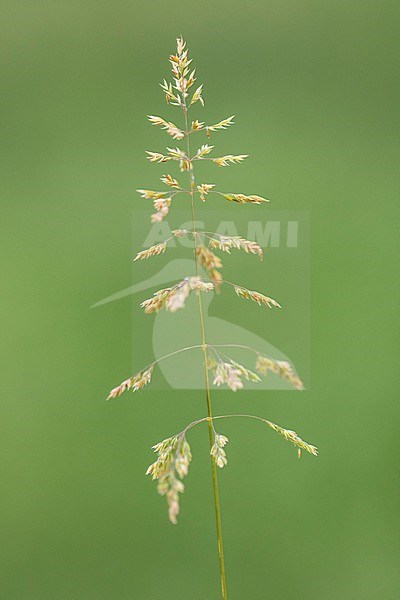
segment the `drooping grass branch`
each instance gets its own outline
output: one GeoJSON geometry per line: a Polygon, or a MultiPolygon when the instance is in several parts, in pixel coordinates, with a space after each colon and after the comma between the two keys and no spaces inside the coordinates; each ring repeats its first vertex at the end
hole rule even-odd
{"type": "Polygon", "coordinates": [[[228,462],[226,448],[229,439],[216,431],[214,422],[219,419],[245,417],[261,421],[298,449],[299,458],[302,450],[317,456],[316,447],[304,441],[295,431],[284,428],[262,417],[243,414],[213,415],[211,400],[212,385],[219,387],[224,386],[235,392],[242,389],[246,382],[258,383],[265,375],[278,377],[297,390],[304,389],[303,383],[291,364],[263,354],[256,349],[239,344],[209,344],[206,338],[206,324],[202,302],[202,294],[220,290],[223,283],[233,288],[237,296],[267,308],[282,308],[278,302],[262,293],[223,279],[221,270],[224,266],[218,252],[230,254],[232,250],[239,250],[262,259],[264,253],[258,243],[240,236],[230,236],[208,231],[199,231],[196,227],[196,201],[206,203],[210,193],[238,204],[266,204],[270,200],[256,194],[234,193],[216,190],[214,183],[196,183],[194,165],[212,164],[222,168],[242,163],[249,155],[242,154],[213,155],[214,146],[207,143],[201,145],[192,153],[191,146],[198,136],[205,132],[206,138],[233,125],[234,115],[210,125],[196,119],[189,119],[189,111],[200,104],[204,107],[203,85],[194,87],[196,76],[184,39],[178,37],[176,54],[169,57],[172,69],[172,82],[163,81],[161,85],[167,104],[178,107],[181,111],[183,124],[159,116],[149,115],[150,123],[164,130],[173,140],[184,143],[184,148],[168,146],[164,152],[147,151],[147,159],[154,164],[177,164],[181,173],[188,173],[188,184],[183,186],[176,177],[168,173],[159,178],[168,190],[137,189],[142,198],[152,201],[155,212],[151,216],[151,222],[159,222],[167,217],[174,203],[187,201],[192,219],[191,229],[172,230],[172,236],[138,253],[134,260],[143,260],[162,255],[167,251],[168,243],[175,238],[186,237],[193,240],[194,271],[170,287],[159,290],[140,304],[147,315],[164,309],[171,313],[185,308],[186,301],[193,293],[197,300],[200,337],[198,344],[176,350],[156,360],[111,390],[107,399],[117,398],[127,391],[136,392],[149,385],[156,365],[181,353],[197,349],[203,354],[204,381],[206,396],[207,416],[192,422],[180,432],[153,446],[158,458],[146,471],[157,481],[158,492],[167,498],[169,519],[175,525],[180,509],[180,495],[184,490],[183,478],[187,475],[192,457],[191,450],[186,435],[191,428],[203,422],[208,424],[209,444],[222,600],[227,600],[224,551],[222,537],[220,501],[218,487],[217,468],[223,468],[228,462]],[[229,347],[256,353],[255,365],[251,369],[228,356],[229,347]],[[201,277],[201,268],[206,272],[207,277],[201,277]]]}

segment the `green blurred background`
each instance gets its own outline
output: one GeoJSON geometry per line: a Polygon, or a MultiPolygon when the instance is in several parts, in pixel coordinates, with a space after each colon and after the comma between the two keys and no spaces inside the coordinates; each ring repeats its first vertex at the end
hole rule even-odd
{"type": "MultiPolygon", "coordinates": [[[[318,460],[306,455],[299,463],[292,448],[255,422],[225,421],[223,430],[230,438],[229,465],[220,478],[230,599],[391,600],[398,597],[398,421],[395,319],[398,288],[396,238],[398,229],[396,40],[399,2],[313,0],[165,2],[12,0],[1,3],[2,205],[2,474],[2,582],[0,596],[6,600],[207,600],[219,597],[206,430],[200,427],[190,436],[195,456],[177,528],[167,522],[165,504],[143,473],[152,458],[149,446],[205,412],[202,392],[151,391],[107,404],[103,400],[109,388],[152,359],[147,344],[133,366],[131,347],[132,314],[138,343],[150,327],[128,298],[91,311],[90,305],[131,283],[131,258],[137,248],[132,237],[132,208],[141,202],[133,189],[153,186],[163,170],[144,161],[144,149],[160,149],[170,140],[146,122],[145,114],[174,114],[166,108],[157,84],[168,72],[167,58],[179,33],[185,35],[205,89],[206,109],[195,116],[212,121],[236,113],[237,126],[213,139],[222,151],[250,152],[253,157],[242,166],[218,171],[219,180],[229,181],[229,191],[247,191],[271,196],[275,210],[310,210],[311,278],[311,386],[300,396],[282,391],[259,394],[215,395],[216,412],[250,410],[296,430],[321,448],[318,460]]],[[[302,342],[280,313],[283,347],[302,370],[302,342]]],[[[251,317],[255,331],[261,309],[237,304],[237,322],[251,317]]],[[[246,260],[236,278],[252,284],[246,260]]],[[[287,274],[282,272],[283,291],[292,289],[287,274]]]]}

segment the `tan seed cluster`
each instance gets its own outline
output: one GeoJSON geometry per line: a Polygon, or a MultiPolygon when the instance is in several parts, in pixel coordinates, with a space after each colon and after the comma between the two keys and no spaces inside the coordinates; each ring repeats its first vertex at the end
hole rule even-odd
{"type": "Polygon", "coordinates": [[[178,436],[173,436],[162,441],[154,445],[152,448],[158,455],[157,460],[149,466],[146,472],[146,475],[151,475],[153,480],[156,480],[168,470],[173,454],[178,442],[178,436]]]}
{"type": "Polygon", "coordinates": [[[190,446],[183,434],[166,439],[153,447],[154,451],[158,454],[157,460],[147,469],[146,475],[151,475],[153,480],[158,480],[158,484],[157,488],[160,495],[165,495],[167,499],[169,518],[172,524],[177,524],[177,516],[180,510],[179,494],[183,493],[185,489],[181,479],[187,475],[192,457],[190,446]]]}
{"type": "Polygon", "coordinates": [[[156,126],[160,126],[167,131],[167,133],[175,139],[180,140],[185,137],[185,133],[180,129],[173,123],[167,121],[160,117],[156,116],[149,115],[148,118],[151,123],[156,126]]]}
{"type": "Polygon", "coordinates": [[[178,230],[173,230],[172,233],[175,237],[184,237],[188,235],[188,231],[187,230],[183,230],[177,229],[178,230]]]}
{"type": "Polygon", "coordinates": [[[196,247],[195,252],[199,263],[206,271],[209,277],[216,287],[218,289],[223,280],[222,275],[218,270],[223,267],[221,260],[210,250],[202,244],[201,244],[196,247]]]}
{"type": "Polygon", "coordinates": [[[190,102],[189,106],[191,106],[197,102],[197,101],[201,101],[200,102],[204,108],[204,100],[202,96],[203,88],[203,84],[199,86],[194,93],[190,102]]]}
{"type": "Polygon", "coordinates": [[[165,155],[161,153],[149,151],[145,151],[148,155],[147,157],[150,162],[161,163],[173,160],[179,161],[180,171],[188,171],[191,167],[190,161],[186,155],[185,152],[178,148],[171,148],[167,147],[168,155],[165,155]]]}
{"type": "Polygon", "coordinates": [[[189,159],[184,151],[178,148],[167,148],[169,156],[174,160],[178,160],[179,161],[179,165],[181,172],[188,171],[191,169],[191,163],[189,159]]]}
{"type": "MultiPolygon", "coordinates": [[[[242,163],[248,154],[229,154],[215,158],[209,155],[215,147],[204,143],[192,156],[189,145],[190,135],[203,130],[208,138],[215,132],[224,130],[234,123],[234,115],[211,125],[193,118],[189,130],[188,109],[198,102],[204,106],[203,86],[193,87],[196,81],[195,72],[192,68],[185,42],[181,35],[177,40],[177,52],[169,57],[173,79],[172,83],[165,80],[160,84],[167,103],[181,108],[184,119],[184,128],[160,116],[148,115],[150,123],[163,129],[172,139],[186,142],[187,150],[167,147],[166,153],[147,151],[147,157],[150,162],[160,164],[171,161],[177,162],[181,171],[190,173],[190,191],[183,189],[177,179],[168,173],[161,177],[161,182],[171,189],[165,192],[137,189],[143,198],[153,200],[155,212],[151,216],[151,222],[160,222],[168,215],[173,197],[177,194],[198,194],[204,203],[209,192],[219,194],[227,200],[241,205],[267,203],[267,199],[260,196],[221,192],[214,189],[216,185],[206,183],[195,185],[192,161],[211,161],[219,167],[242,163]]],[[[173,286],[156,291],[153,296],[141,303],[146,313],[154,313],[164,308],[172,313],[183,308],[192,291],[198,294],[218,289],[223,280],[220,271],[222,264],[220,258],[211,250],[218,250],[229,254],[232,248],[263,257],[262,248],[255,242],[239,236],[230,236],[207,232],[197,232],[193,226],[193,230],[179,229],[172,231],[172,237],[192,236],[196,243],[195,253],[197,264],[204,268],[211,282],[205,281],[198,276],[188,276],[173,286]],[[208,247],[198,239],[208,239],[208,247]]],[[[185,488],[182,479],[187,475],[192,456],[185,434],[191,426],[204,421],[212,422],[212,418],[208,416],[191,424],[181,433],[166,439],[152,447],[157,454],[157,460],[148,468],[147,473],[158,482],[157,487],[159,494],[166,496],[170,521],[176,524],[180,508],[179,499],[185,488]]],[[[166,358],[193,348],[206,348],[206,368],[212,372],[214,386],[224,385],[234,392],[243,388],[245,381],[260,382],[259,375],[218,350],[221,346],[206,345],[203,337],[203,344],[181,349],[162,357],[166,358]]],[[[303,388],[303,384],[289,363],[273,359],[257,354],[256,371],[266,376],[270,372],[276,374],[299,390],[303,388]]],[[[143,388],[150,382],[156,360],[152,365],[126,380],[110,392],[108,399],[116,398],[129,389],[134,392],[143,388]]],[[[286,429],[253,415],[266,423],[285,439],[294,444],[300,453],[303,449],[316,456],[317,449],[300,438],[294,431],[286,429]]],[[[280,306],[276,301],[260,293],[226,281],[233,287],[239,297],[251,300],[269,308],[280,306]]],[[[225,448],[229,438],[216,433],[212,424],[214,435],[211,454],[218,468],[223,468],[227,463],[225,448]]],[[[139,252],[134,260],[141,260],[163,254],[171,237],[166,240],[139,252]]]]}
{"type": "MultiPolygon", "coordinates": [[[[176,55],[171,55],[169,59],[171,64],[174,84],[168,83],[165,79],[161,85],[165,95],[166,102],[176,106],[183,106],[188,95],[188,91],[196,80],[195,75],[195,69],[190,73],[189,65],[192,61],[188,57],[185,41],[181,37],[177,39],[177,51],[176,55]]],[[[202,97],[202,85],[195,90],[189,105],[192,105],[199,100],[204,107],[204,101],[202,97]]]]}
{"type": "Polygon", "coordinates": [[[241,379],[241,371],[228,362],[219,362],[215,368],[214,379],[213,384],[219,387],[225,383],[233,392],[243,388],[243,383],[241,379]]]}
{"type": "Polygon", "coordinates": [[[226,166],[230,166],[230,164],[236,164],[240,163],[248,157],[248,155],[226,155],[224,156],[212,159],[214,163],[218,166],[222,167],[226,166]]]}
{"type": "Polygon", "coordinates": [[[215,433],[214,438],[214,443],[211,449],[210,455],[214,458],[215,463],[219,468],[223,468],[228,462],[225,450],[224,449],[225,445],[227,444],[229,440],[226,436],[215,433]]]}
{"type": "Polygon", "coordinates": [[[205,202],[206,198],[205,196],[215,187],[215,184],[207,184],[205,183],[197,186],[197,191],[199,192],[201,201],[205,202]]]}
{"type": "Polygon", "coordinates": [[[204,122],[200,122],[197,120],[193,121],[192,122],[191,127],[191,131],[199,131],[203,129],[205,124],[204,122]]]}
{"type": "Polygon", "coordinates": [[[243,388],[243,376],[247,381],[258,382],[260,381],[259,376],[235,361],[226,356],[223,360],[215,351],[216,357],[215,359],[209,351],[207,358],[207,368],[213,372],[214,378],[213,384],[219,387],[222,385],[227,385],[233,392],[243,388]]]}
{"type": "Polygon", "coordinates": [[[256,291],[251,290],[235,285],[234,287],[236,294],[240,297],[245,299],[249,299],[255,302],[259,305],[263,305],[269,307],[267,308],[276,307],[281,308],[280,304],[273,299],[262,294],[256,291]]]}
{"type": "Polygon", "coordinates": [[[193,157],[193,160],[198,159],[196,160],[201,159],[205,156],[209,154],[214,148],[214,146],[211,146],[207,144],[204,144],[198,149],[193,157]]]}
{"type": "Polygon", "coordinates": [[[112,389],[107,398],[107,400],[115,398],[123,394],[126,390],[131,390],[134,392],[145,387],[149,383],[150,383],[154,365],[152,365],[144,371],[138,373],[132,377],[124,381],[118,386],[116,388],[112,389]]]}
{"type": "Polygon", "coordinates": [[[276,374],[282,379],[288,381],[296,390],[303,390],[304,386],[302,381],[294,371],[292,365],[286,361],[274,360],[258,354],[256,364],[256,370],[260,373],[266,375],[270,372],[276,374]]]}
{"type": "Polygon", "coordinates": [[[191,291],[202,292],[208,292],[214,289],[214,284],[205,282],[198,276],[193,276],[184,279],[174,286],[170,288],[166,288],[155,292],[152,298],[148,299],[141,303],[141,307],[144,308],[146,313],[150,314],[154,312],[158,312],[164,307],[170,312],[174,312],[185,307],[185,302],[191,291]]]}
{"type": "Polygon", "coordinates": [[[167,242],[162,242],[151,247],[138,253],[135,258],[134,261],[146,259],[156,255],[159,255],[165,252],[167,247],[167,242]]]}
{"type": "Polygon", "coordinates": [[[231,116],[213,125],[206,126],[206,133],[209,138],[210,136],[210,132],[214,132],[219,130],[223,130],[234,123],[233,118],[234,120],[234,115],[231,116]]]}
{"type": "Polygon", "coordinates": [[[210,137],[211,132],[214,132],[219,130],[223,130],[234,123],[233,118],[234,120],[234,115],[225,119],[224,119],[219,122],[212,125],[207,125],[203,122],[199,122],[198,120],[192,121],[191,132],[199,131],[201,130],[205,130],[207,137],[210,137]]]}
{"type": "Polygon", "coordinates": [[[229,201],[234,202],[241,204],[251,203],[255,204],[259,204],[270,201],[266,199],[257,195],[232,194],[221,194],[225,199],[229,201]]]}
{"type": "Polygon", "coordinates": [[[140,193],[141,197],[147,199],[151,199],[155,200],[165,198],[168,194],[170,192],[161,192],[150,190],[138,189],[137,192],[140,193]]]}
{"type": "Polygon", "coordinates": [[[168,215],[172,199],[170,198],[162,198],[164,199],[154,200],[154,207],[156,212],[151,215],[151,223],[160,222],[168,215]]]}
{"type": "Polygon", "coordinates": [[[162,175],[164,176],[160,178],[162,182],[163,183],[169,187],[171,187],[180,190],[181,188],[179,182],[169,174],[162,175]]]}
{"type": "Polygon", "coordinates": [[[172,158],[173,157],[164,155],[161,153],[149,151],[145,151],[148,155],[147,157],[150,162],[162,163],[165,162],[172,160],[172,158]]]}
{"type": "MultiPolygon", "coordinates": [[[[304,450],[316,456],[318,455],[318,451],[316,447],[308,443],[301,439],[295,431],[285,429],[271,422],[266,421],[267,424],[286,440],[289,441],[298,447],[299,451],[304,450]]],[[[300,453],[299,456],[300,459],[300,453]]]]}
{"type": "Polygon", "coordinates": [[[209,241],[209,245],[211,248],[220,250],[229,253],[232,248],[244,250],[247,253],[258,255],[262,260],[263,254],[263,250],[255,241],[251,241],[239,236],[220,236],[219,238],[215,238],[209,241]]]}
{"type": "Polygon", "coordinates": [[[230,359],[230,363],[237,369],[241,372],[240,373],[241,377],[243,377],[248,381],[252,381],[250,382],[256,383],[261,381],[259,376],[239,363],[230,359]]]}

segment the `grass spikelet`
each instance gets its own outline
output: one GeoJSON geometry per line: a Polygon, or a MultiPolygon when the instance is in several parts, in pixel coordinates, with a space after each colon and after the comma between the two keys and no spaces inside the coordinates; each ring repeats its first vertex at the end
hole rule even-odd
{"type": "Polygon", "coordinates": [[[226,155],[224,156],[212,159],[215,164],[220,167],[229,166],[232,164],[236,164],[240,163],[246,159],[249,155],[226,155]]]}
{"type": "Polygon", "coordinates": [[[223,277],[221,273],[221,272],[216,269],[211,269],[208,274],[212,282],[213,283],[217,293],[221,292],[220,291],[221,286],[223,282],[223,277]]]}
{"type": "Polygon", "coordinates": [[[151,475],[153,480],[157,479],[167,471],[173,456],[173,453],[176,447],[178,442],[178,436],[172,436],[174,437],[167,438],[160,442],[154,445],[152,448],[158,455],[157,460],[149,466],[146,472],[146,475],[151,475]]]}
{"type": "Polygon", "coordinates": [[[216,349],[210,347],[210,349],[207,355],[207,368],[212,371],[214,377],[213,384],[219,387],[222,385],[227,385],[233,392],[243,388],[243,383],[242,378],[255,383],[261,381],[259,376],[239,363],[224,355],[223,358],[216,349]]]}
{"type": "Polygon", "coordinates": [[[232,194],[221,194],[225,199],[231,202],[235,202],[241,204],[251,203],[256,204],[260,204],[265,202],[269,202],[269,200],[257,195],[232,194]]]}
{"type": "Polygon", "coordinates": [[[193,95],[189,105],[190,107],[198,101],[200,101],[200,102],[204,108],[204,100],[202,96],[203,86],[204,85],[200,85],[196,90],[193,95]]]}
{"type": "Polygon", "coordinates": [[[149,115],[148,118],[153,125],[160,126],[167,131],[167,133],[175,139],[180,140],[185,136],[185,133],[180,129],[173,123],[167,121],[160,117],[156,116],[149,115]]]}
{"type": "Polygon", "coordinates": [[[215,184],[208,184],[204,183],[202,184],[197,186],[197,191],[199,192],[200,196],[200,200],[204,202],[206,201],[206,196],[215,186],[215,184]]]}
{"type": "Polygon", "coordinates": [[[205,124],[204,122],[200,122],[197,120],[193,121],[192,122],[191,127],[191,131],[193,132],[202,130],[203,129],[205,124]]]}
{"type": "Polygon", "coordinates": [[[239,370],[241,374],[247,381],[252,381],[250,382],[256,383],[261,381],[260,377],[255,373],[245,367],[239,363],[236,362],[231,359],[230,362],[235,368],[239,370]]]}
{"type": "Polygon", "coordinates": [[[239,236],[221,236],[218,238],[214,238],[209,241],[209,247],[215,249],[221,250],[221,251],[229,253],[232,248],[244,250],[246,253],[258,255],[261,260],[263,256],[263,250],[256,242],[248,240],[239,236]]]}
{"type": "MultiPolygon", "coordinates": [[[[300,451],[305,450],[310,453],[317,457],[318,451],[316,447],[306,442],[300,438],[296,432],[291,430],[285,429],[269,421],[265,421],[267,424],[286,440],[294,444],[300,451]]],[[[300,453],[299,456],[300,459],[300,453]]]]}
{"type": "Polygon", "coordinates": [[[168,438],[152,447],[158,455],[157,460],[147,468],[146,475],[151,475],[153,480],[158,480],[157,490],[159,494],[167,498],[169,520],[173,525],[177,524],[177,516],[180,511],[180,506],[179,495],[184,492],[184,485],[181,480],[187,475],[192,457],[190,446],[186,439],[185,435],[181,435],[168,438]]]}
{"type": "Polygon", "coordinates": [[[242,371],[229,362],[218,362],[215,369],[214,375],[214,379],[213,384],[219,387],[225,383],[231,390],[235,392],[239,389],[243,389],[243,383],[241,379],[242,371]]]}
{"type": "Polygon", "coordinates": [[[204,144],[198,149],[196,153],[193,157],[193,160],[197,160],[201,159],[205,156],[209,154],[214,148],[214,146],[211,146],[207,144],[204,144]]]}
{"type": "Polygon", "coordinates": [[[172,233],[174,237],[183,237],[187,236],[188,232],[187,230],[183,229],[176,229],[178,230],[173,230],[172,233]]]}
{"type": "Polygon", "coordinates": [[[141,197],[147,199],[153,199],[155,200],[165,198],[168,194],[170,192],[161,192],[149,190],[139,189],[138,188],[137,192],[140,193],[141,197]]]}
{"type": "Polygon", "coordinates": [[[154,207],[156,212],[151,215],[151,223],[160,222],[168,215],[171,202],[172,198],[163,198],[158,200],[154,200],[154,207]]]}
{"type": "Polygon", "coordinates": [[[197,246],[195,251],[198,259],[199,264],[205,269],[208,275],[214,284],[218,288],[222,281],[222,274],[217,270],[223,267],[222,263],[218,256],[217,256],[210,250],[205,246],[201,244],[197,246]]]}
{"type": "Polygon", "coordinates": [[[204,282],[201,278],[197,276],[194,276],[189,278],[189,283],[192,290],[207,292],[208,292],[214,289],[214,285],[213,284],[208,282],[204,282]]]}
{"type": "Polygon", "coordinates": [[[179,160],[187,160],[187,157],[184,151],[179,148],[171,148],[167,147],[168,153],[171,157],[172,158],[179,160]]]}
{"type": "Polygon", "coordinates": [[[234,115],[231,116],[217,123],[212,125],[206,126],[206,131],[207,137],[210,137],[210,132],[214,132],[219,130],[223,130],[225,129],[234,123],[233,118],[234,120],[234,115]]]}
{"type": "Polygon", "coordinates": [[[256,369],[260,374],[266,375],[270,372],[277,375],[282,379],[288,381],[296,390],[303,390],[304,386],[302,381],[294,371],[292,365],[286,361],[276,360],[271,359],[259,354],[256,361],[256,369]]]}
{"type": "Polygon", "coordinates": [[[160,85],[163,90],[165,95],[165,99],[167,104],[171,104],[177,106],[182,106],[182,101],[180,96],[179,95],[174,93],[173,88],[171,83],[166,83],[168,82],[164,79],[162,83],[160,85]]]}
{"type": "Polygon", "coordinates": [[[126,390],[131,390],[135,392],[144,387],[149,383],[150,383],[154,366],[153,364],[145,370],[138,373],[132,377],[124,381],[118,386],[110,391],[107,400],[113,399],[123,394],[126,390]]]}
{"type": "Polygon", "coordinates": [[[199,276],[193,276],[184,279],[174,286],[169,288],[165,288],[156,292],[153,297],[142,302],[140,306],[145,309],[145,313],[149,314],[160,311],[164,307],[170,312],[174,312],[185,307],[185,302],[191,291],[202,292],[208,292],[215,288],[212,283],[204,282],[199,276]]]}
{"type": "Polygon", "coordinates": [[[256,291],[251,290],[235,285],[234,287],[236,294],[240,297],[245,299],[249,299],[255,302],[261,306],[263,305],[269,308],[274,307],[282,308],[278,302],[273,299],[262,294],[256,291]]]}
{"type": "Polygon", "coordinates": [[[150,314],[155,312],[159,312],[164,306],[167,299],[173,288],[164,288],[154,293],[153,297],[142,302],[140,306],[145,309],[145,314],[150,314]]]}
{"type": "Polygon", "coordinates": [[[179,165],[181,172],[188,171],[191,169],[191,163],[184,151],[178,148],[167,148],[170,158],[174,160],[178,160],[179,161],[179,165]]]}
{"type": "Polygon", "coordinates": [[[159,255],[165,252],[167,247],[167,242],[162,242],[151,247],[138,253],[135,258],[134,261],[146,259],[156,255],[159,255]]]}
{"type": "Polygon", "coordinates": [[[211,449],[210,453],[214,460],[216,465],[220,468],[222,468],[227,465],[228,462],[225,450],[224,449],[225,445],[227,444],[229,440],[226,436],[215,433],[214,436],[214,443],[211,449]]]}
{"type": "Polygon", "coordinates": [[[165,174],[160,178],[162,182],[163,183],[169,187],[174,188],[179,190],[182,188],[181,187],[178,181],[170,175],[169,174],[165,174]]]}
{"type": "Polygon", "coordinates": [[[150,162],[162,163],[165,162],[172,160],[172,156],[167,156],[157,152],[147,151],[145,152],[149,155],[147,157],[150,162]]]}

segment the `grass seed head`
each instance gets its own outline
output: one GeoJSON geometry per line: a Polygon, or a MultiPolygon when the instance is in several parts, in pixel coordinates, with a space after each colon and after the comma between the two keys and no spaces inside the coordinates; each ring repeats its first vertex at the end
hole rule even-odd
{"type": "Polygon", "coordinates": [[[211,449],[210,454],[214,459],[215,463],[219,468],[223,468],[228,462],[225,450],[224,449],[225,445],[227,444],[229,440],[226,436],[215,433],[214,438],[214,443],[211,449]]]}
{"type": "Polygon", "coordinates": [[[181,480],[187,475],[192,458],[191,449],[184,434],[181,434],[164,440],[152,447],[158,455],[156,461],[149,466],[146,472],[147,475],[151,475],[153,480],[158,480],[158,484],[157,488],[160,495],[166,496],[167,500],[169,518],[172,524],[176,524],[180,508],[179,495],[184,492],[184,485],[181,480]]]}
{"type": "Polygon", "coordinates": [[[256,370],[261,374],[266,375],[270,372],[276,374],[282,379],[288,381],[295,389],[300,390],[304,389],[303,383],[299,377],[295,372],[291,364],[286,361],[278,360],[274,360],[259,354],[256,361],[256,370]]]}
{"type": "Polygon", "coordinates": [[[255,302],[261,306],[263,305],[269,308],[274,307],[282,308],[281,306],[277,301],[258,292],[257,291],[249,290],[240,286],[235,285],[234,287],[236,294],[240,297],[245,299],[249,299],[255,302]]]}
{"type": "Polygon", "coordinates": [[[154,366],[152,365],[145,370],[140,372],[135,375],[124,381],[118,386],[110,391],[107,400],[113,399],[121,395],[128,390],[132,390],[132,392],[138,391],[150,383],[154,366]]]}

